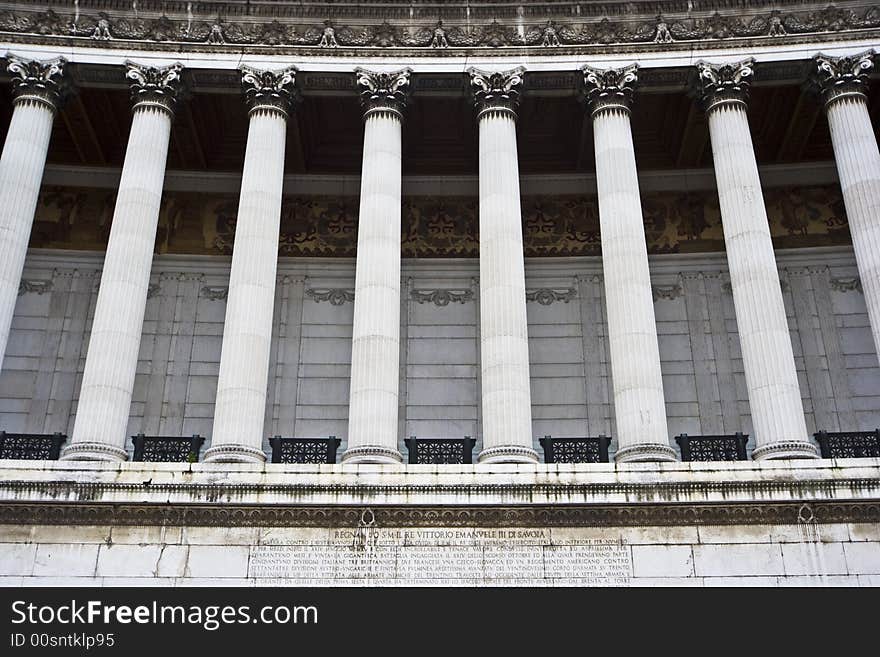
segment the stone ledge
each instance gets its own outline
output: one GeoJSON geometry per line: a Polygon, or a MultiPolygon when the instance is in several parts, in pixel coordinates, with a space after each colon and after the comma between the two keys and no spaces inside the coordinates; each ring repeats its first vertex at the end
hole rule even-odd
{"type": "Polygon", "coordinates": [[[493,522],[503,522],[507,511],[519,513],[523,524],[542,521],[543,515],[574,514],[566,523],[594,522],[627,522],[626,515],[650,513],[653,517],[671,513],[680,524],[690,515],[700,521],[741,513],[757,522],[764,513],[796,522],[800,507],[810,505],[809,515],[824,514],[826,518],[871,520],[880,514],[880,459],[713,463],[566,464],[441,466],[181,464],[8,461],[0,471],[0,504],[4,504],[3,522],[19,522],[28,513],[55,515],[61,523],[81,514],[95,523],[128,523],[117,516],[151,515],[154,522],[221,524],[237,513],[256,523],[345,523],[368,507],[411,516],[406,522],[430,521],[436,513],[471,524],[487,513],[493,522]]]}

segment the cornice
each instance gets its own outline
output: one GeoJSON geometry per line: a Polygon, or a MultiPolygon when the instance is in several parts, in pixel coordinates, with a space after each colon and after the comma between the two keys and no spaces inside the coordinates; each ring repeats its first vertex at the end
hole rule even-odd
{"type": "Polygon", "coordinates": [[[429,56],[523,52],[555,54],[630,50],[640,52],[692,49],[697,42],[703,47],[795,42],[807,34],[816,42],[829,35],[838,41],[873,36],[880,28],[880,6],[860,1],[833,5],[755,0],[710,0],[686,2],[525,3],[521,6],[484,0],[477,3],[454,2],[410,3],[363,2],[343,4],[266,2],[262,3],[222,2],[193,8],[193,3],[142,0],[134,11],[131,3],[114,0],[55,1],[47,5],[24,0],[0,4],[0,33],[6,33],[8,41],[92,46],[104,49],[131,48],[133,44],[156,51],[249,52],[256,54],[378,55],[390,51],[429,56]]]}

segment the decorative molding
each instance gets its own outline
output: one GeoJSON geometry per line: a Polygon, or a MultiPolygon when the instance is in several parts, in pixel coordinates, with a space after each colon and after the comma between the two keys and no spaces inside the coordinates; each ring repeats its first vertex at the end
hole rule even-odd
{"type": "Polygon", "coordinates": [[[329,301],[330,305],[339,306],[344,305],[345,303],[354,301],[354,290],[348,289],[332,288],[334,289],[307,289],[304,294],[316,302],[329,301]]]}
{"type": "Polygon", "coordinates": [[[7,72],[12,76],[12,92],[15,104],[29,102],[38,103],[48,107],[53,112],[57,111],[71,91],[70,83],[66,68],[67,60],[61,56],[47,61],[29,60],[20,58],[11,53],[5,55],[7,62],[7,72]]]}
{"type": "Polygon", "coordinates": [[[830,278],[830,286],[832,290],[840,292],[847,292],[856,291],[863,294],[863,289],[861,281],[859,277],[846,277],[844,278],[830,278]]]}
{"type": "Polygon", "coordinates": [[[53,286],[52,280],[21,279],[18,291],[18,296],[30,293],[34,293],[40,295],[50,292],[53,286]]]}
{"type": "Polygon", "coordinates": [[[487,112],[493,111],[508,112],[515,117],[519,105],[524,79],[525,68],[520,66],[503,72],[487,72],[472,67],[468,69],[475,106],[477,110],[478,119],[487,112]]]}
{"type": "Polygon", "coordinates": [[[407,67],[393,72],[377,72],[362,68],[355,68],[356,81],[359,92],[364,119],[374,112],[379,111],[390,112],[402,119],[410,90],[410,76],[413,70],[407,67]]]}
{"type": "Polygon", "coordinates": [[[228,296],[228,286],[203,286],[200,292],[200,297],[215,301],[220,300],[226,300],[228,296]]]}
{"type": "Polygon", "coordinates": [[[747,106],[750,78],[753,74],[754,58],[748,58],[732,64],[717,65],[704,61],[698,61],[696,64],[698,75],[696,90],[707,114],[715,109],[724,105],[736,104],[744,108],[747,106]]]}
{"type": "Polygon", "coordinates": [[[652,291],[653,299],[655,302],[662,299],[665,300],[674,300],[683,296],[683,287],[679,284],[674,284],[676,285],[666,286],[652,285],[652,291]]]}
{"type": "Polygon", "coordinates": [[[811,85],[820,92],[827,108],[833,103],[841,99],[849,97],[858,97],[866,101],[869,75],[874,66],[873,61],[875,54],[872,49],[859,54],[847,57],[833,57],[820,54],[813,59],[814,68],[810,79],[811,85]]]}
{"type": "Polygon", "coordinates": [[[583,97],[593,116],[600,112],[616,110],[629,113],[631,107],[634,90],[638,80],[638,64],[634,64],[616,69],[599,69],[586,65],[582,67],[583,97]]]}
{"type": "MultiPolygon", "coordinates": [[[[748,525],[796,525],[803,516],[806,499],[813,518],[817,523],[880,522],[880,503],[873,501],[823,501],[795,495],[790,502],[730,502],[722,504],[692,504],[684,503],[591,505],[477,506],[369,506],[378,525],[387,527],[410,526],[476,526],[531,527],[600,526],[604,527],[653,526],[748,525]]],[[[240,505],[219,502],[201,505],[186,504],[86,503],[45,502],[41,503],[0,503],[0,524],[14,525],[201,526],[232,527],[248,526],[281,527],[321,527],[356,526],[365,510],[362,506],[240,505]]],[[[217,491],[217,499],[224,499],[228,493],[217,491]]]]}
{"type": "Polygon", "coordinates": [[[763,41],[776,43],[803,35],[831,33],[838,39],[880,26],[880,9],[875,4],[851,9],[829,5],[821,9],[805,7],[782,11],[768,1],[756,0],[745,3],[728,0],[709,0],[694,11],[690,3],[673,14],[656,16],[657,3],[591,3],[574,7],[569,4],[536,3],[501,5],[489,2],[444,4],[444,22],[437,20],[436,8],[424,8],[407,3],[366,3],[332,7],[332,14],[345,24],[328,21],[328,7],[319,3],[290,3],[284,6],[251,5],[245,13],[238,3],[210,3],[205,14],[189,5],[141,1],[140,7],[96,0],[80,0],[73,11],[59,5],[58,10],[21,1],[14,8],[0,11],[0,31],[102,47],[118,41],[163,44],[185,44],[211,51],[239,51],[245,46],[289,47],[306,50],[397,49],[419,50],[432,55],[444,55],[455,49],[498,51],[513,48],[568,50],[583,46],[604,47],[621,44],[649,49],[691,48],[694,41],[763,41]]]}
{"type": "Polygon", "coordinates": [[[277,71],[261,70],[241,65],[241,85],[250,114],[260,111],[279,113],[286,119],[300,101],[300,94],[295,84],[297,68],[292,66],[277,71]]]}
{"type": "Polygon", "coordinates": [[[570,288],[541,288],[526,291],[526,302],[536,302],[545,306],[550,305],[555,302],[561,302],[568,303],[572,300],[577,298],[577,293],[576,289],[570,288]]]}
{"type": "Polygon", "coordinates": [[[161,290],[160,284],[149,284],[147,292],[147,299],[153,298],[159,294],[161,290]]]}
{"type": "Polygon", "coordinates": [[[474,296],[473,291],[469,289],[455,290],[451,289],[417,290],[411,290],[411,298],[419,304],[430,303],[442,307],[454,303],[464,304],[473,300],[474,296]]]}
{"type": "Polygon", "coordinates": [[[181,72],[183,68],[183,64],[177,63],[164,67],[153,67],[126,60],[125,64],[127,68],[126,78],[130,83],[130,88],[133,111],[143,108],[154,108],[164,111],[173,116],[175,106],[181,94],[182,88],[181,72]]]}

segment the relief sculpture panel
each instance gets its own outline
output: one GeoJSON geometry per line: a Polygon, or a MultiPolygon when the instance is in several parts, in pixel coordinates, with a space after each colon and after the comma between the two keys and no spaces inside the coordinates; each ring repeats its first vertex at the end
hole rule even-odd
{"type": "MultiPolygon", "coordinates": [[[[479,253],[479,221],[478,200],[472,197],[403,197],[402,256],[406,258],[458,257],[477,258],[479,253]]],[[[233,248],[238,199],[233,195],[168,192],[163,196],[155,253],[230,255],[233,248]]],[[[288,196],[283,199],[278,255],[304,257],[352,257],[356,256],[358,197],[288,196]]],[[[723,233],[717,197],[713,190],[697,192],[660,192],[643,194],[642,202],[647,244],[650,254],[723,251],[723,233]]],[[[524,253],[528,257],[601,255],[601,237],[596,196],[569,195],[565,196],[527,196],[522,199],[524,253]]],[[[40,196],[30,247],[101,250],[106,247],[116,194],[104,189],[45,187],[40,196]]],[[[764,194],[775,248],[842,245],[851,242],[841,194],[837,186],[770,188],[764,194]]]]}

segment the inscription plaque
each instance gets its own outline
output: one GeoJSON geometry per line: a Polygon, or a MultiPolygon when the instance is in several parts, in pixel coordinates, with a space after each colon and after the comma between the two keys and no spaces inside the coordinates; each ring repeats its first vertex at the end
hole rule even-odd
{"type": "Polygon", "coordinates": [[[551,528],[380,528],[363,524],[357,529],[331,529],[324,540],[288,538],[264,542],[251,548],[248,573],[257,585],[331,586],[336,585],[436,585],[471,586],[481,585],[572,586],[627,585],[632,575],[632,555],[629,545],[612,531],[607,538],[577,537],[577,529],[567,528],[564,536],[554,540],[551,528]]]}

